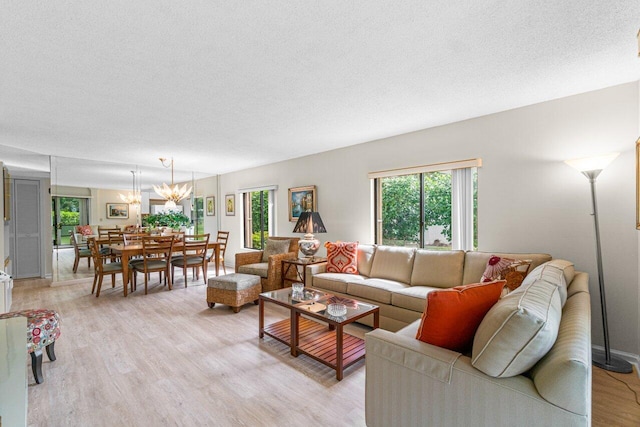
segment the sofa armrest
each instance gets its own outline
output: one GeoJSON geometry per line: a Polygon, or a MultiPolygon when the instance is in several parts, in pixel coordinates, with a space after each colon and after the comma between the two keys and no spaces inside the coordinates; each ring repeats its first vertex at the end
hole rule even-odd
{"type": "Polygon", "coordinates": [[[235,253],[235,268],[236,272],[240,266],[248,264],[253,264],[262,262],[263,251],[254,251],[250,252],[235,253]]]}
{"type": "Polygon", "coordinates": [[[522,426],[547,425],[589,426],[590,416],[577,414],[547,402],[538,392],[531,379],[523,375],[507,378],[492,378],[475,369],[467,356],[422,342],[401,331],[397,333],[377,329],[365,335],[366,348],[365,403],[366,423],[368,427],[430,425],[477,425],[512,426],[517,419],[522,426]]]}
{"type": "Polygon", "coordinates": [[[305,267],[305,287],[312,287],[313,283],[313,275],[314,275],[326,272],[327,261],[322,263],[314,264],[309,265],[305,267]]]}

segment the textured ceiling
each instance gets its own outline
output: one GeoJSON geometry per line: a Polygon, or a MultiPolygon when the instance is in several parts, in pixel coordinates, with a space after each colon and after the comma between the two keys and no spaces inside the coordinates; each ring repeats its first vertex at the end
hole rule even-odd
{"type": "Polygon", "coordinates": [[[636,36],[640,23],[639,0],[601,1],[345,1],[190,1],[146,0],[25,2],[20,0],[3,0],[0,21],[0,159],[17,170],[49,166],[47,157],[32,156],[11,148],[47,155],[62,156],[57,173],[58,184],[118,188],[130,186],[132,165],[162,173],[157,157],[175,157],[177,180],[229,172],[470,118],[640,79],[636,36]],[[81,175],[65,166],[86,167],[81,175]],[[113,164],[122,164],[116,175],[113,164]]]}

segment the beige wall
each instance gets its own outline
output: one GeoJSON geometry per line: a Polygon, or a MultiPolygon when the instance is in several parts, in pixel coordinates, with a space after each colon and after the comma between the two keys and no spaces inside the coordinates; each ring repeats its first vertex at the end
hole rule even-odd
{"type": "MultiPolygon", "coordinates": [[[[594,232],[588,180],[565,164],[563,160],[615,151],[623,153],[599,176],[597,184],[612,349],[639,354],[639,325],[638,258],[639,244],[635,229],[635,174],[634,143],[638,136],[640,109],[638,81],[619,86],[376,141],[316,155],[223,175],[220,179],[220,198],[241,188],[269,185],[279,185],[276,196],[276,235],[292,235],[293,224],[287,220],[287,189],[294,186],[318,185],[318,209],[328,230],[319,239],[368,242],[373,241],[372,194],[367,172],[480,157],[484,165],[479,171],[479,249],[486,251],[544,252],[573,261],[577,269],[589,272],[592,297],[593,343],[602,345],[602,331],[596,269],[594,232]]],[[[227,259],[231,261],[235,252],[242,250],[241,207],[238,203],[236,217],[220,216],[220,228],[232,231],[227,259]]]]}

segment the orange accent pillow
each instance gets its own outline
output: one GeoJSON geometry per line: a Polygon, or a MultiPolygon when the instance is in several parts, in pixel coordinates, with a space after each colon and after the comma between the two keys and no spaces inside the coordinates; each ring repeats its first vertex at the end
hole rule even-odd
{"type": "Polygon", "coordinates": [[[327,263],[326,270],[327,272],[340,273],[357,274],[357,252],[358,242],[326,242],[325,247],[327,250],[327,263]]]}
{"type": "Polygon", "coordinates": [[[505,280],[472,284],[434,291],[430,292],[427,296],[425,308],[416,338],[422,341],[441,347],[460,352],[465,352],[471,348],[474,336],[478,327],[486,314],[499,299],[506,281],[505,280]]]}

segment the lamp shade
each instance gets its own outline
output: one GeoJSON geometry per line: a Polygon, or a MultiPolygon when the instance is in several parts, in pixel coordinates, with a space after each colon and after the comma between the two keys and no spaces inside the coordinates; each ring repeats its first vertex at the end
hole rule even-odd
{"type": "Polygon", "coordinates": [[[308,234],[325,233],[327,232],[319,213],[315,212],[306,211],[301,213],[295,226],[293,232],[296,233],[306,233],[308,234]]]}
{"type": "Polygon", "coordinates": [[[577,170],[581,172],[601,170],[610,164],[620,153],[615,152],[587,158],[576,159],[570,160],[566,160],[565,163],[577,170]]]}

